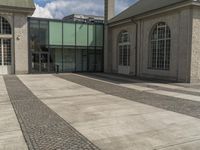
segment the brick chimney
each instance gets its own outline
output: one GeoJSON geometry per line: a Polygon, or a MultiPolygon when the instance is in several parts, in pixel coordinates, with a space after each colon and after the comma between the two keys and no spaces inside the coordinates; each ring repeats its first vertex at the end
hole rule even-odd
{"type": "Polygon", "coordinates": [[[105,22],[106,22],[115,16],[115,0],[104,0],[105,4],[104,3],[105,7],[105,11],[104,9],[105,13],[105,15],[104,13],[105,17],[105,22]]]}

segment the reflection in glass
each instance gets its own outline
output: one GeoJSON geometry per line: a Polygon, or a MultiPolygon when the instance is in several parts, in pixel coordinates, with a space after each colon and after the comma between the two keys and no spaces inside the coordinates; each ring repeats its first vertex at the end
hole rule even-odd
{"type": "Polygon", "coordinates": [[[29,36],[30,40],[30,47],[31,51],[39,51],[40,48],[39,43],[40,45],[39,40],[40,42],[39,33],[39,21],[37,20],[31,20],[30,23],[30,32],[29,34],[30,38],[29,36]]]}
{"type": "Polygon", "coordinates": [[[76,24],[76,42],[77,46],[87,46],[87,24],[76,24]]]}
{"type": "Polygon", "coordinates": [[[78,72],[87,71],[87,48],[85,47],[78,47],[76,50],[76,71],[78,72]]]}
{"type": "Polygon", "coordinates": [[[48,72],[48,54],[44,53],[43,52],[40,56],[41,64],[41,72],[48,72]]]}
{"type": "Polygon", "coordinates": [[[73,48],[64,48],[63,53],[63,71],[66,72],[74,72],[75,70],[75,49],[73,48]]]}
{"type": "Polygon", "coordinates": [[[50,71],[52,72],[56,72],[57,67],[60,67],[58,68],[59,72],[62,72],[62,48],[58,47],[53,47],[55,48],[50,48],[50,71]]]}
{"type": "Polygon", "coordinates": [[[88,60],[87,57],[87,49],[83,49],[82,52],[82,63],[83,67],[82,65],[82,71],[85,72],[87,71],[87,63],[88,65],[87,60],[88,60]]]}
{"type": "Polygon", "coordinates": [[[29,20],[29,37],[30,57],[32,57],[31,61],[30,66],[32,72],[56,72],[57,66],[59,67],[59,72],[84,72],[91,71],[89,72],[99,71],[103,70],[103,24],[90,24],[84,23],[59,21],[55,20],[50,20],[38,19],[34,18],[29,20]]]}
{"type": "Polygon", "coordinates": [[[32,68],[32,72],[35,73],[39,72],[39,54],[37,53],[35,54],[34,52],[32,55],[32,66],[31,64],[32,68]]]}
{"type": "Polygon", "coordinates": [[[94,48],[90,48],[88,51],[88,71],[90,72],[94,72],[95,70],[95,64],[96,66],[95,61],[95,49],[94,48]]]}
{"type": "Polygon", "coordinates": [[[62,39],[63,41],[62,36],[63,36],[62,33],[62,22],[50,21],[49,24],[49,41],[50,45],[62,45],[62,39]]]}
{"type": "Polygon", "coordinates": [[[103,39],[104,33],[103,35],[104,29],[102,25],[96,25],[96,46],[103,46],[103,39]]]}
{"type": "Polygon", "coordinates": [[[74,46],[75,44],[75,24],[73,23],[63,23],[63,45],[69,45],[74,46]]]}
{"type": "Polygon", "coordinates": [[[88,25],[88,46],[95,46],[95,25],[88,25]]]}
{"type": "Polygon", "coordinates": [[[48,33],[49,35],[48,30],[48,22],[46,21],[40,21],[40,34],[39,32],[40,36],[40,44],[43,45],[48,45],[48,33]]]}
{"type": "Polygon", "coordinates": [[[103,49],[101,48],[97,48],[96,51],[96,70],[95,71],[99,72],[103,71],[103,49]]]}

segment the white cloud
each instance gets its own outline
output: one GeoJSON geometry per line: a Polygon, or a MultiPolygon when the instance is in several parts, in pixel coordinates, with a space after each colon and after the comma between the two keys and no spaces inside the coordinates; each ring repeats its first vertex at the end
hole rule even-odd
{"type": "MultiPolygon", "coordinates": [[[[103,2],[104,4],[104,0],[55,0],[48,3],[43,7],[40,6],[36,4],[36,8],[35,12],[33,16],[35,17],[52,18],[62,18],[67,15],[69,15],[75,13],[82,14],[99,15],[103,15],[103,11],[104,7],[103,2]]],[[[117,12],[121,12],[119,11],[123,10],[128,7],[128,3],[123,0],[118,0],[117,9],[116,7],[117,12]]]]}
{"type": "Polygon", "coordinates": [[[40,17],[49,18],[53,18],[53,17],[50,11],[48,11],[50,10],[45,8],[38,6],[40,5],[35,4],[36,9],[33,15],[33,17],[40,17]]]}

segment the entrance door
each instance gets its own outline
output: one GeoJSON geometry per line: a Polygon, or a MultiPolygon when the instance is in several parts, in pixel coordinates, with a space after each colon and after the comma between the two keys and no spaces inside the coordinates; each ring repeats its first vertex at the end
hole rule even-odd
{"type": "Polygon", "coordinates": [[[48,62],[49,58],[49,54],[47,53],[41,53],[37,52],[39,53],[32,53],[32,73],[48,73],[49,71],[49,60],[48,62]]]}
{"type": "Polygon", "coordinates": [[[49,66],[48,63],[49,65],[48,60],[48,53],[41,53],[40,57],[40,61],[41,65],[40,63],[41,71],[42,72],[47,73],[48,71],[49,66]]]}
{"type": "Polygon", "coordinates": [[[0,74],[2,75],[6,74],[10,74],[11,72],[11,39],[0,39],[0,74]]]}

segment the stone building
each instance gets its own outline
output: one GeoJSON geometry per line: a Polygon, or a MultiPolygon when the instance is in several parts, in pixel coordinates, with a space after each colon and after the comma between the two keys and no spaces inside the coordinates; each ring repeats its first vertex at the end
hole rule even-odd
{"type": "Polygon", "coordinates": [[[105,33],[105,62],[104,64],[105,72],[109,72],[123,74],[140,77],[182,82],[195,82],[200,80],[200,25],[200,0],[140,0],[123,12],[116,16],[113,16],[115,0],[105,0],[105,7],[106,22],[105,33]]]}
{"type": "Polygon", "coordinates": [[[31,15],[34,11],[35,7],[32,1],[33,0],[1,0],[0,3],[0,74],[5,74],[24,73],[28,73],[28,33],[27,20],[27,16],[31,15]]]}
{"type": "Polygon", "coordinates": [[[104,70],[104,72],[115,73],[129,75],[134,77],[159,79],[180,82],[196,82],[200,80],[200,37],[199,39],[200,32],[199,28],[200,22],[200,0],[140,0],[126,10],[114,17],[115,11],[115,0],[105,0],[105,26],[101,23],[94,21],[79,22],[73,21],[32,18],[28,19],[27,16],[31,16],[36,8],[32,0],[0,0],[0,74],[17,74],[32,73],[36,70],[37,73],[50,73],[55,71],[55,66],[59,66],[59,72],[69,72],[90,71],[95,72],[104,70]],[[103,36],[103,27],[105,31],[103,36]],[[104,55],[104,63],[102,57],[104,55]],[[103,53],[103,45],[104,47],[104,54],[103,53]]]}

